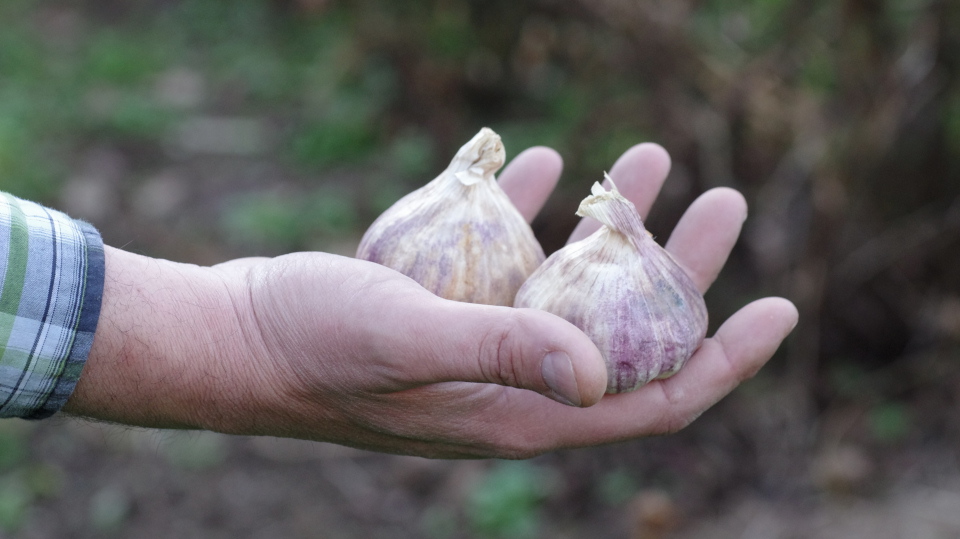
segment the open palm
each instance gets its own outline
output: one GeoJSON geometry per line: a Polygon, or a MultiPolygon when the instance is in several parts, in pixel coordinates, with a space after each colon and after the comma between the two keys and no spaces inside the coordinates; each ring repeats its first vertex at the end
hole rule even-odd
{"type": "MultiPolygon", "coordinates": [[[[437,457],[529,457],[558,448],[596,445],[679,430],[753,374],[770,358],[797,321],[796,307],[782,298],[764,298],[747,305],[720,326],[677,375],[625,394],[605,395],[606,373],[599,351],[582,332],[558,317],[540,311],[458,303],[437,298],[400,273],[369,262],[319,253],[300,253],[267,260],[240,260],[215,267],[231,276],[241,274],[246,285],[236,301],[251,308],[251,328],[245,328],[244,363],[278,398],[264,400],[249,422],[223,430],[316,439],[382,451],[437,457]]],[[[733,189],[717,188],[701,195],[683,216],[665,246],[704,292],[714,282],[737,238],[746,215],[745,199],[733,189]]],[[[533,147],[519,155],[502,172],[499,182],[528,222],[539,212],[559,178],[563,162],[554,150],[533,147]]],[[[619,189],[645,217],[670,169],[669,155],[656,144],[642,144],[629,149],[609,171],[619,189]]],[[[572,233],[571,242],[585,237],[600,225],[585,218],[572,233]]]]}

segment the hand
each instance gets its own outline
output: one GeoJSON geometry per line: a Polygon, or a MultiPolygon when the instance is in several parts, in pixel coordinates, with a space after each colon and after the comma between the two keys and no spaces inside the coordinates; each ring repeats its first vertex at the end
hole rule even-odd
{"type": "MultiPolygon", "coordinates": [[[[373,450],[436,457],[529,457],[557,448],[587,446],[679,430],[755,372],[768,360],[798,320],[795,308],[786,299],[768,298],[751,303],[726,321],[675,377],[651,383],[632,393],[604,396],[606,373],[600,353],[584,334],[561,318],[539,311],[458,303],[437,298],[403,275],[376,264],[322,253],[298,253],[270,259],[241,259],[209,268],[187,267],[108,250],[108,285],[104,312],[91,357],[68,409],[76,413],[142,425],[199,427],[231,433],[282,436],[328,441],[373,450]],[[110,280],[111,268],[128,277],[110,280]]],[[[678,224],[666,246],[703,291],[714,281],[736,240],[747,211],[744,200],[735,190],[711,189],[694,202],[678,224]]],[[[552,149],[534,148],[519,155],[501,174],[500,183],[528,221],[537,214],[560,176],[561,159],[552,149]]],[[[627,151],[610,171],[620,190],[645,216],[666,177],[671,161],[661,147],[644,143],[627,151]]],[[[585,220],[574,231],[571,241],[587,236],[599,224],[585,220]]]]}
{"type": "MultiPolygon", "coordinates": [[[[677,375],[628,394],[603,396],[607,375],[598,351],[580,331],[558,317],[532,310],[472,305],[438,299],[406,277],[375,264],[322,254],[297,254],[264,261],[221,265],[220,271],[246,271],[250,298],[262,339],[249,348],[259,351],[254,361],[279,366],[285,397],[277,406],[291,421],[271,420],[263,432],[324,440],[383,451],[435,456],[489,456],[526,457],[561,447],[583,446],[675,431],[687,424],[760,368],[795,324],[798,314],[787,300],[770,298],[752,303],[727,321],[677,375]],[[549,352],[559,352],[560,361],[549,383],[541,364],[549,352]],[[558,394],[584,408],[569,407],[544,397],[558,394]]],[[[698,199],[684,216],[666,245],[703,291],[714,281],[736,240],[747,211],[742,195],[731,189],[713,189],[698,199]]],[[[556,152],[536,147],[518,156],[502,173],[500,183],[528,221],[537,214],[558,179],[562,165],[556,152]]],[[[610,174],[645,217],[666,176],[671,162],[661,147],[646,143],[632,148],[613,167],[610,174]]],[[[585,219],[573,233],[571,241],[585,237],[600,225],[585,219]]]]}

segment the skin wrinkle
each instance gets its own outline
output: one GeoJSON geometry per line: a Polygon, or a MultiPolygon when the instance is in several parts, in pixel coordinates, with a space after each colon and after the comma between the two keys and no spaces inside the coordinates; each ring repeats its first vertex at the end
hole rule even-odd
{"type": "MultiPolygon", "coordinates": [[[[495,428],[502,425],[501,421],[494,422],[489,435],[466,419],[459,422],[460,427],[450,426],[446,429],[439,429],[432,432],[424,431],[423,426],[413,422],[408,423],[401,418],[396,418],[390,422],[390,431],[386,427],[375,429],[384,436],[380,439],[387,443],[401,447],[406,446],[408,441],[429,444],[424,447],[439,445],[443,448],[440,452],[433,446],[434,457],[475,458],[479,456],[494,456],[499,454],[497,436],[501,429],[495,428]],[[486,442],[479,444],[470,441],[476,438],[486,442]],[[459,441],[454,443],[444,441],[452,438],[459,441]]],[[[448,382],[429,387],[418,388],[396,393],[393,396],[400,396],[423,403],[432,400],[440,401],[437,406],[426,406],[436,415],[441,416],[431,425],[440,425],[443,414],[447,411],[441,402],[446,400],[446,394],[439,388],[462,387],[468,392],[467,386],[476,388],[477,384],[458,382],[448,382]]],[[[361,414],[382,419],[382,408],[368,405],[361,414]]],[[[482,410],[474,409],[473,415],[478,416],[483,414],[482,410]]],[[[471,402],[477,398],[465,393],[467,400],[471,402]]]]}
{"type": "MultiPolygon", "coordinates": [[[[263,344],[263,356],[267,363],[276,367],[280,366],[279,362],[273,361],[271,357],[283,357],[282,345],[280,345],[281,350],[275,350],[279,343],[270,343],[266,337],[271,333],[271,328],[264,321],[271,316],[263,312],[264,306],[255,301],[256,289],[273,279],[282,279],[288,268],[285,264],[277,264],[272,267],[261,267],[259,272],[247,271],[246,288],[250,296],[251,317],[263,344]]],[[[291,368],[286,370],[298,384],[281,384],[287,386],[286,390],[296,399],[310,400],[314,389],[310,380],[309,369],[292,364],[291,368]]]]}
{"type": "MultiPolygon", "coordinates": [[[[679,403],[676,408],[671,408],[667,410],[654,421],[655,429],[663,435],[669,435],[677,433],[689,425],[694,421],[702,414],[703,410],[697,410],[691,411],[680,409],[679,403]]],[[[662,386],[665,385],[666,380],[654,382],[662,386]]]]}
{"type": "MultiPolygon", "coordinates": [[[[525,405],[517,402],[521,390],[501,391],[495,400],[488,405],[486,410],[498,410],[498,414],[480,420],[482,427],[470,434],[483,441],[486,449],[484,456],[495,456],[508,459],[521,459],[533,457],[543,452],[542,446],[549,440],[549,447],[555,447],[554,432],[544,432],[540,427],[546,422],[531,419],[529,416],[517,417],[514,412],[525,405]],[[530,427],[515,428],[522,423],[530,427]]],[[[474,415],[479,418],[484,412],[478,409],[474,415]]],[[[544,408],[534,408],[534,412],[542,412],[544,408]]],[[[548,397],[538,397],[546,401],[548,397]]],[[[550,404],[563,405],[548,401],[550,404]]]]}
{"type": "MultiPolygon", "coordinates": [[[[253,287],[250,268],[246,268],[235,282],[239,285],[246,309],[241,309],[238,299],[232,291],[234,287],[229,286],[227,279],[220,271],[216,272],[222,285],[226,288],[226,295],[230,302],[235,322],[238,327],[237,331],[243,340],[246,350],[266,350],[266,344],[263,323],[261,315],[256,307],[253,296],[253,287]],[[253,323],[253,328],[248,328],[248,324],[244,323],[244,312],[249,313],[253,323]]],[[[263,369],[258,369],[256,380],[266,380],[270,378],[263,369]]],[[[246,395],[239,395],[235,397],[242,403],[252,398],[246,395]]],[[[270,382],[258,384],[259,387],[270,388],[275,386],[270,382]]],[[[222,423],[226,418],[222,413],[218,418],[222,423]]],[[[236,421],[244,422],[238,418],[232,418],[236,421]]],[[[240,418],[248,415],[240,413],[240,418]]],[[[258,363],[253,362],[254,369],[258,363]]],[[[244,365],[248,369],[251,365],[244,365]]],[[[257,394],[253,390],[250,394],[257,394]]],[[[278,394],[276,397],[282,399],[278,394]]],[[[249,402],[245,402],[248,407],[249,402]]],[[[241,404],[240,409],[244,409],[241,404]]]]}
{"type": "MultiPolygon", "coordinates": [[[[200,345],[213,360],[199,365],[197,373],[204,382],[200,385],[206,389],[197,391],[198,398],[203,404],[202,409],[206,411],[202,415],[199,409],[191,413],[193,423],[197,425],[209,424],[210,418],[204,419],[204,416],[212,416],[214,426],[229,424],[228,415],[236,416],[237,405],[222,406],[222,402],[235,403],[241,400],[237,388],[223,382],[230,378],[230,369],[219,345],[241,331],[239,321],[234,317],[234,324],[223,324],[218,314],[222,312],[222,305],[214,301],[200,288],[193,282],[189,273],[200,273],[204,276],[211,274],[221,286],[220,291],[225,293],[226,287],[221,274],[195,266],[172,263],[167,267],[186,285],[182,288],[190,292],[178,305],[188,305],[202,311],[201,321],[211,330],[201,332],[201,338],[195,339],[192,335],[194,328],[184,328],[178,321],[178,327],[185,331],[182,341],[187,342],[193,339],[200,345]],[[224,326],[233,327],[232,331],[221,331],[224,326]],[[217,339],[209,337],[223,333],[223,338],[217,339]]],[[[233,299],[227,291],[226,296],[233,308],[233,299]]],[[[168,313],[179,320],[178,313],[168,313]]],[[[197,282],[207,282],[206,278],[197,282]]],[[[219,293],[215,297],[223,297],[219,293]]],[[[214,286],[213,293],[218,289],[214,286]]]]}
{"type": "MultiPolygon", "coordinates": [[[[739,374],[739,370],[733,362],[722,341],[722,334],[717,334],[712,338],[707,340],[701,348],[714,348],[712,354],[715,356],[719,355],[721,357],[725,371],[721,380],[727,381],[722,386],[724,390],[728,390],[734,387],[741,382],[752,377],[752,373],[747,373],[739,374]]],[[[712,401],[704,403],[700,406],[701,410],[697,412],[697,416],[712,405],[717,401],[712,401]]],[[[708,353],[705,349],[704,353],[708,353]]]]}
{"type": "Polygon", "coordinates": [[[501,323],[496,326],[494,331],[487,334],[480,342],[478,353],[479,369],[490,382],[515,387],[519,384],[519,379],[516,370],[516,366],[512,361],[508,368],[504,363],[503,344],[508,342],[515,327],[519,324],[517,313],[510,313],[501,323]],[[489,350],[492,348],[487,344],[492,339],[496,339],[496,351],[491,359],[489,350]]]}
{"type": "MultiPolygon", "coordinates": [[[[718,331],[711,341],[716,343],[720,350],[726,369],[730,373],[737,373],[738,371],[733,363],[730,359],[724,340],[723,334],[718,331]]],[[[752,378],[756,371],[752,372],[747,372],[740,376],[741,375],[734,376],[734,383],[726,385],[729,387],[733,387],[742,382],[750,378],[752,378]]]]}

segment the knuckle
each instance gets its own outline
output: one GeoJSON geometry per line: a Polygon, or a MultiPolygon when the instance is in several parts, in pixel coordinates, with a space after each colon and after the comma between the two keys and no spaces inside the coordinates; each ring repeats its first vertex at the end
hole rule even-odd
{"type": "Polygon", "coordinates": [[[497,449],[498,458],[513,460],[523,460],[535,457],[544,453],[547,450],[523,436],[516,436],[505,439],[501,439],[497,449]]]}
{"type": "Polygon", "coordinates": [[[520,460],[536,457],[558,447],[555,432],[551,429],[544,429],[543,425],[548,422],[531,413],[517,414],[518,405],[513,399],[512,392],[502,392],[499,406],[493,406],[500,411],[492,415],[484,414],[485,418],[479,427],[472,429],[472,435],[477,436],[484,441],[486,456],[499,459],[520,460]]]}
{"type": "Polygon", "coordinates": [[[660,434],[669,435],[674,434],[682,430],[691,424],[699,415],[688,413],[684,411],[672,411],[667,413],[662,417],[657,426],[657,430],[660,434]]]}
{"type": "Polygon", "coordinates": [[[519,329],[523,324],[523,314],[511,309],[504,317],[487,329],[486,333],[480,341],[479,349],[477,353],[480,369],[485,379],[493,383],[507,386],[518,387],[521,381],[522,373],[518,334],[519,329]]]}
{"type": "Polygon", "coordinates": [[[690,407],[689,398],[679,385],[672,383],[672,379],[667,379],[659,382],[658,384],[668,405],[664,414],[657,423],[657,430],[664,434],[673,434],[683,429],[693,422],[699,415],[699,413],[691,412],[690,407]]]}

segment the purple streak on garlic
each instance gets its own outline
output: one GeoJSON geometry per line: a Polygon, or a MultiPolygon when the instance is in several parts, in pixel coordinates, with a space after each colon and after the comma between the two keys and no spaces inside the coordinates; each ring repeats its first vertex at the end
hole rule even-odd
{"type": "Polygon", "coordinates": [[[431,182],[401,199],[379,216],[366,232],[358,248],[357,257],[384,265],[407,275],[438,296],[458,301],[511,306],[516,292],[545,256],[530,227],[497,183],[494,175],[505,163],[505,153],[500,137],[489,128],[484,128],[459,150],[446,170],[431,182]]]}
{"type": "Polygon", "coordinates": [[[707,331],[707,310],[702,296],[690,278],[666,250],[660,247],[645,229],[634,205],[619,194],[611,180],[611,191],[606,191],[598,182],[593,186],[592,194],[581,203],[577,215],[595,218],[604,225],[589,237],[567,246],[550,256],[530,277],[517,293],[515,306],[536,308],[561,316],[584,331],[598,347],[606,361],[608,372],[608,394],[632,391],[652,380],[672,376],[701,345],[707,331]]]}

